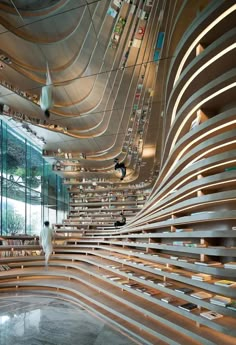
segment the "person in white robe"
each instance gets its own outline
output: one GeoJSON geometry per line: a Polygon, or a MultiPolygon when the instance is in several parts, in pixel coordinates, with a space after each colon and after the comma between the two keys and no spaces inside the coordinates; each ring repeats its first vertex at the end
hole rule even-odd
{"type": "Polygon", "coordinates": [[[48,225],[50,225],[49,221],[45,221],[44,223],[44,227],[42,229],[40,233],[40,244],[42,247],[45,254],[45,265],[47,268],[51,253],[53,252],[53,246],[52,242],[54,234],[54,233],[53,229],[48,225]]]}
{"type": "Polygon", "coordinates": [[[48,64],[47,62],[46,82],[46,85],[42,87],[40,99],[40,106],[42,110],[43,110],[46,117],[48,118],[50,117],[50,113],[49,111],[53,106],[54,102],[53,101],[53,85],[52,80],[49,69],[48,64]]]}

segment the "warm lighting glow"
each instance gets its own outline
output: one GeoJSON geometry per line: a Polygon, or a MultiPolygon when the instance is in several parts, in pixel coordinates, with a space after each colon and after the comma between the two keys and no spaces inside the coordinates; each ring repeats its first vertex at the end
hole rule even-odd
{"type": "MultiPolygon", "coordinates": [[[[191,206],[186,207],[176,211],[175,213],[180,212],[181,212],[195,208],[193,209],[197,208],[196,207],[204,205],[205,206],[213,204],[220,203],[228,201],[233,201],[236,199],[234,198],[228,198],[224,199],[211,201],[207,201],[209,202],[199,204],[195,204],[191,206]]],[[[202,211],[205,213],[213,213],[217,214],[217,212],[211,211],[202,211]]],[[[168,216],[169,216],[173,213],[168,213],[170,214],[166,214],[165,217],[168,216]]],[[[165,216],[160,217],[162,218],[165,216]]],[[[203,221],[205,221],[204,219],[203,221]]]]}
{"type": "Polygon", "coordinates": [[[214,63],[217,60],[226,54],[230,51],[236,48],[236,43],[233,44],[221,51],[212,58],[207,61],[207,62],[197,69],[197,71],[191,75],[191,76],[187,81],[178,94],[178,96],[176,99],[173,109],[172,113],[171,124],[172,124],[176,116],[177,109],[179,105],[181,99],[184,93],[194,79],[205,69],[210,65],[214,63]]]}
{"type": "MultiPolygon", "coordinates": [[[[168,176],[173,169],[177,163],[186,151],[187,150],[193,145],[195,144],[202,139],[210,134],[211,134],[233,124],[236,124],[236,120],[232,120],[234,121],[230,121],[223,124],[205,132],[201,135],[199,135],[196,139],[192,140],[187,144],[185,146],[180,152],[175,160],[171,166],[166,174],[165,178],[163,179],[163,183],[168,176]]],[[[155,192],[149,200],[152,201],[158,191],[155,192]]]]}
{"type": "Polygon", "coordinates": [[[214,93],[205,98],[200,102],[187,114],[176,132],[175,136],[173,139],[170,151],[172,151],[181,132],[184,126],[189,119],[192,115],[194,113],[199,109],[200,109],[203,104],[217,96],[222,93],[232,88],[236,87],[236,82],[233,83],[228,85],[218,90],[214,93]]]}
{"type": "Polygon", "coordinates": [[[202,38],[212,29],[221,21],[231,13],[236,10],[236,4],[235,4],[229,8],[224,12],[217,18],[206,27],[196,38],[192,43],[185,54],[180,64],[179,65],[174,82],[174,86],[177,81],[178,80],[181,73],[184,65],[187,59],[192,51],[199,43],[202,38]]]}
{"type": "MultiPolygon", "coordinates": [[[[165,208],[169,207],[175,203],[176,203],[190,195],[195,193],[201,190],[202,190],[213,187],[219,186],[225,184],[231,183],[235,183],[236,181],[236,179],[232,179],[232,180],[223,181],[210,184],[202,186],[200,188],[198,187],[191,191],[177,198],[175,196],[174,200],[158,208],[154,211],[155,213],[162,210],[164,208],[165,208]]],[[[172,190],[171,192],[167,195],[172,194],[172,190]]],[[[151,215],[154,213],[152,212],[150,215],[151,215]]],[[[153,205],[152,208],[154,207],[153,205]]]]}
{"type": "MultiPolygon", "coordinates": [[[[173,169],[176,164],[186,151],[187,150],[194,144],[198,141],[202,139],[210,134],[215,132],[219,130],[220,129],[224,128],[228,126],[236,123],[236,120],[232,120],[234,121],[231,121],[216,127],[203,133],[203,134],[199,136],[195,139],[190,141],[178,155],[174,162],[168,171],[165,177],[165,178],[168,177],[168,176],[173,169]]],[[[164,178],[163,182],[165,180],[164,178]]]]}
{"type": "MultiPolygon", "coordinates": [[[[232,160],[230,161],[224,162],[208,167],[196,172],[182,180],[181,181],[179,184],[175,185],[175,186],[173,189],[166,193],[151,206],[149,207],[148,211],[151,211],[147,213],[149,217],[153,214],[156,213],[156,205],[158,204],[169,195],[172,194],[173,190],[175,190],[179,188],[179,187],[190,179],[202,173],[211,169],[225,165],[231,164],[232,163],[236,163],[236,160],[232,160]]],[[[145,221],[145,217],[143,216],[142,215],[142,220],[145,221]]],[[[149,201],[152,201],[152,199],[149,199],[149,201]]],[[[198,188],[197,188],[196,191],[200,189],[198,188]]],[[[148,205],[147,203],[146,207],[148,205]]],[[[149,220],[151,219],[147,219],[149,220]]],[[[149,203],[150,205],[150,202],[149,203]]]]}
{"type": "Polygon", "coordinates": [[[235,144],[236,142],[236,140],[232,140],[234,141],[230,141],[226,143],[216,146],[215,146],[212,148],[205,151],[201,154],[199,155],[184,167],[184,169],[185,169],[190,166],[194,163],[201,159],[201,158],[214,151],[219,149],[220,148],[233,144],[235,144]]]}
{"type": "MultiPolygon", "coordinates": [[[[175,210],[175,214],[180,213],[178,212],[183,212],[187,210],[194,209],[199,206],[203,206],[201,205],[207,206],[213,204],[220,203],[228,201],[235,201],[236,198],[227,198],[225,199],[210,201],[205,202],[207,203],[196,204],[179,209],[175,210]]],[[[154,221],[158,221],[158,220],[172,216],[173,211],[170,212],[165,214],[158,217],[155,217],[154,221]]],[[[205,213],[209,213],[209,211],[202,211],[205,213]]],[[[214,212],[210,211],[210,213],[214,213],[217,214],[217,212],[214,212]]],[[[150,222],[153,221],[149,218],[148,221],[150,222]]],[[[142,226],[142,223],[140,223],[139,226],[142,226]]],[[[151,223],[150,224],[152,226],[155,224],[151,223]]],[[[205,219],[201,221],[206,221],[205,219]]],[[[150,227],[146,227],[146,229],[148,228],[150,227]]],[[[136,231],[138,228],[137,226],[136,231]]],[[[144,220],[143,218],[142,220],[144,220]]],[[[149,225],[149,223],[147,224],[149,225]]],[[[189,222],[190,224],[190,221],[189,222]]]]}
{"type": "Polygon", "coordinates": [[[147,158],[152,157],[154,156],[156,151],[156,147],[145,147],[145,145],[143,151],[142,156],[143,158],[147,158]]]}

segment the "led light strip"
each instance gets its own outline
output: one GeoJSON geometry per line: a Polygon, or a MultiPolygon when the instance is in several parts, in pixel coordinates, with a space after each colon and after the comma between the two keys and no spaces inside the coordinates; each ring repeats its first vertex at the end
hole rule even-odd
{"type": "Polygon", "coordinates": [[[229,8],[224,12],[202,31],[192,43],[189,47],[187,51],[182,59],[176,74],[176,76],[174,81],[174,85],[175,85],[180,76],[181,73],[184,65],[187,59],[192,51],[197,45],[204,36],[211,30],[221,21],[226,17],[236,10],[236,4],[235,4],[229,8]]]}
{"type": "Polygon", "coordinates": [[[212,58],[209,60],[199,68],[197,70],[188,80],[183,87],[179,93],[174,105],[171,120],[171,126],[176,116],[177,109],[179,105],[181,99],[184,93],[194,79],[209,66],[215,62],[217,60],[232,50],[236,48],[236,43],[233,44],[229,46],[225,49],[221,51],[212,58]]]}
{"type": "MultiPolygon", "coordinates": [[[[216,164],[212,166],[208,167],[196,172],[193,174],[187,177],[178,184],[171,190],[165,194],[153,204],[154,205],[149,208],[149,210],[152,212],[148,213],[147,217],[153,215],[155,212],[156,214],[156,209],[154,209],[155,205],[160,202],[173,192],[175,190],[179,188],[179,187],[190,179],[194,177],[214,168],[222,166],[233,163],[236,163],[236,160],[232,160],[225,162],[216,164]]],[[[143,219],[145,223],[146,222],[149,220],[145,220],[145,219],[142,215],[142,221],[143,219]]],[[[199,191],[199,188],[198,189],[199,191]]]]}

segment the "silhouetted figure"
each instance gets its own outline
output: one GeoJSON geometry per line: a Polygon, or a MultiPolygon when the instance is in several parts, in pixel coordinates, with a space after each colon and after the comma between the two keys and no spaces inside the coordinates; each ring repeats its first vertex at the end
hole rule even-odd
{"type": "Polygon", "coordinates": [[[122,175],[121,176],[120,180],[123,180],[126,175],[126,168],[124,163],[122,163],[116,162],[114,169],[116,170],[120,170],[122,175]]]}
{"type": "Polygon", "coordinates": [[[116,221],[114,224],[115,227],[122,226],[126,224],[126,218],[123,213],[124,212],[119,213],[122,215],[122,220],[120,221],[116,221]]]}
{"type": "Polygon", "coordinates": [[[43,87],[42,87],[40,99],[40,106],[43,111],[44,111],[45,117],[49,118],[50,117],[50,113],[49,111],[53,106],[53,86],[51,77],[48,65],[48,62],[47,64],[46,81],[46,85],[43,87]]]}

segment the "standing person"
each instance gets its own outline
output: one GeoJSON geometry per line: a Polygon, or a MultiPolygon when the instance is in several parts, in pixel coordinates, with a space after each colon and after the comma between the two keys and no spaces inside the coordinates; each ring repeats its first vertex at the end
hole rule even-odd
{"type": "Polygon", "coordinates": [[[50,116],[49,108],[50,110],[53,106],[53,86],[51,77],[48,65],[48,62],[47,64],[46,81],[46,85],[43,87],[42,87],[40,99],[40,106],[42,110],[43,110],[46,117],[49,118],[50,116]]]}
{"type": "MultiPolygon", "coordinates": [[[[4,239],[1,237],[0,238],[0,245],[4,245],[3,244],[4,239]]],[[[0,258],[2,256],[2,252],[0,250],[0,258]]]]}
{"type": "Polygon", "coordinates": [[[52,240],[53,238],[53,231],[51,227],[48,226],[50,225],[49,221],[45,221],[44,224],[44,226],[40,233],[40,244],[42,247],[45,254],[45,265],[47,268],[49,260],[51,254],[53,250],[52,240]]]}

